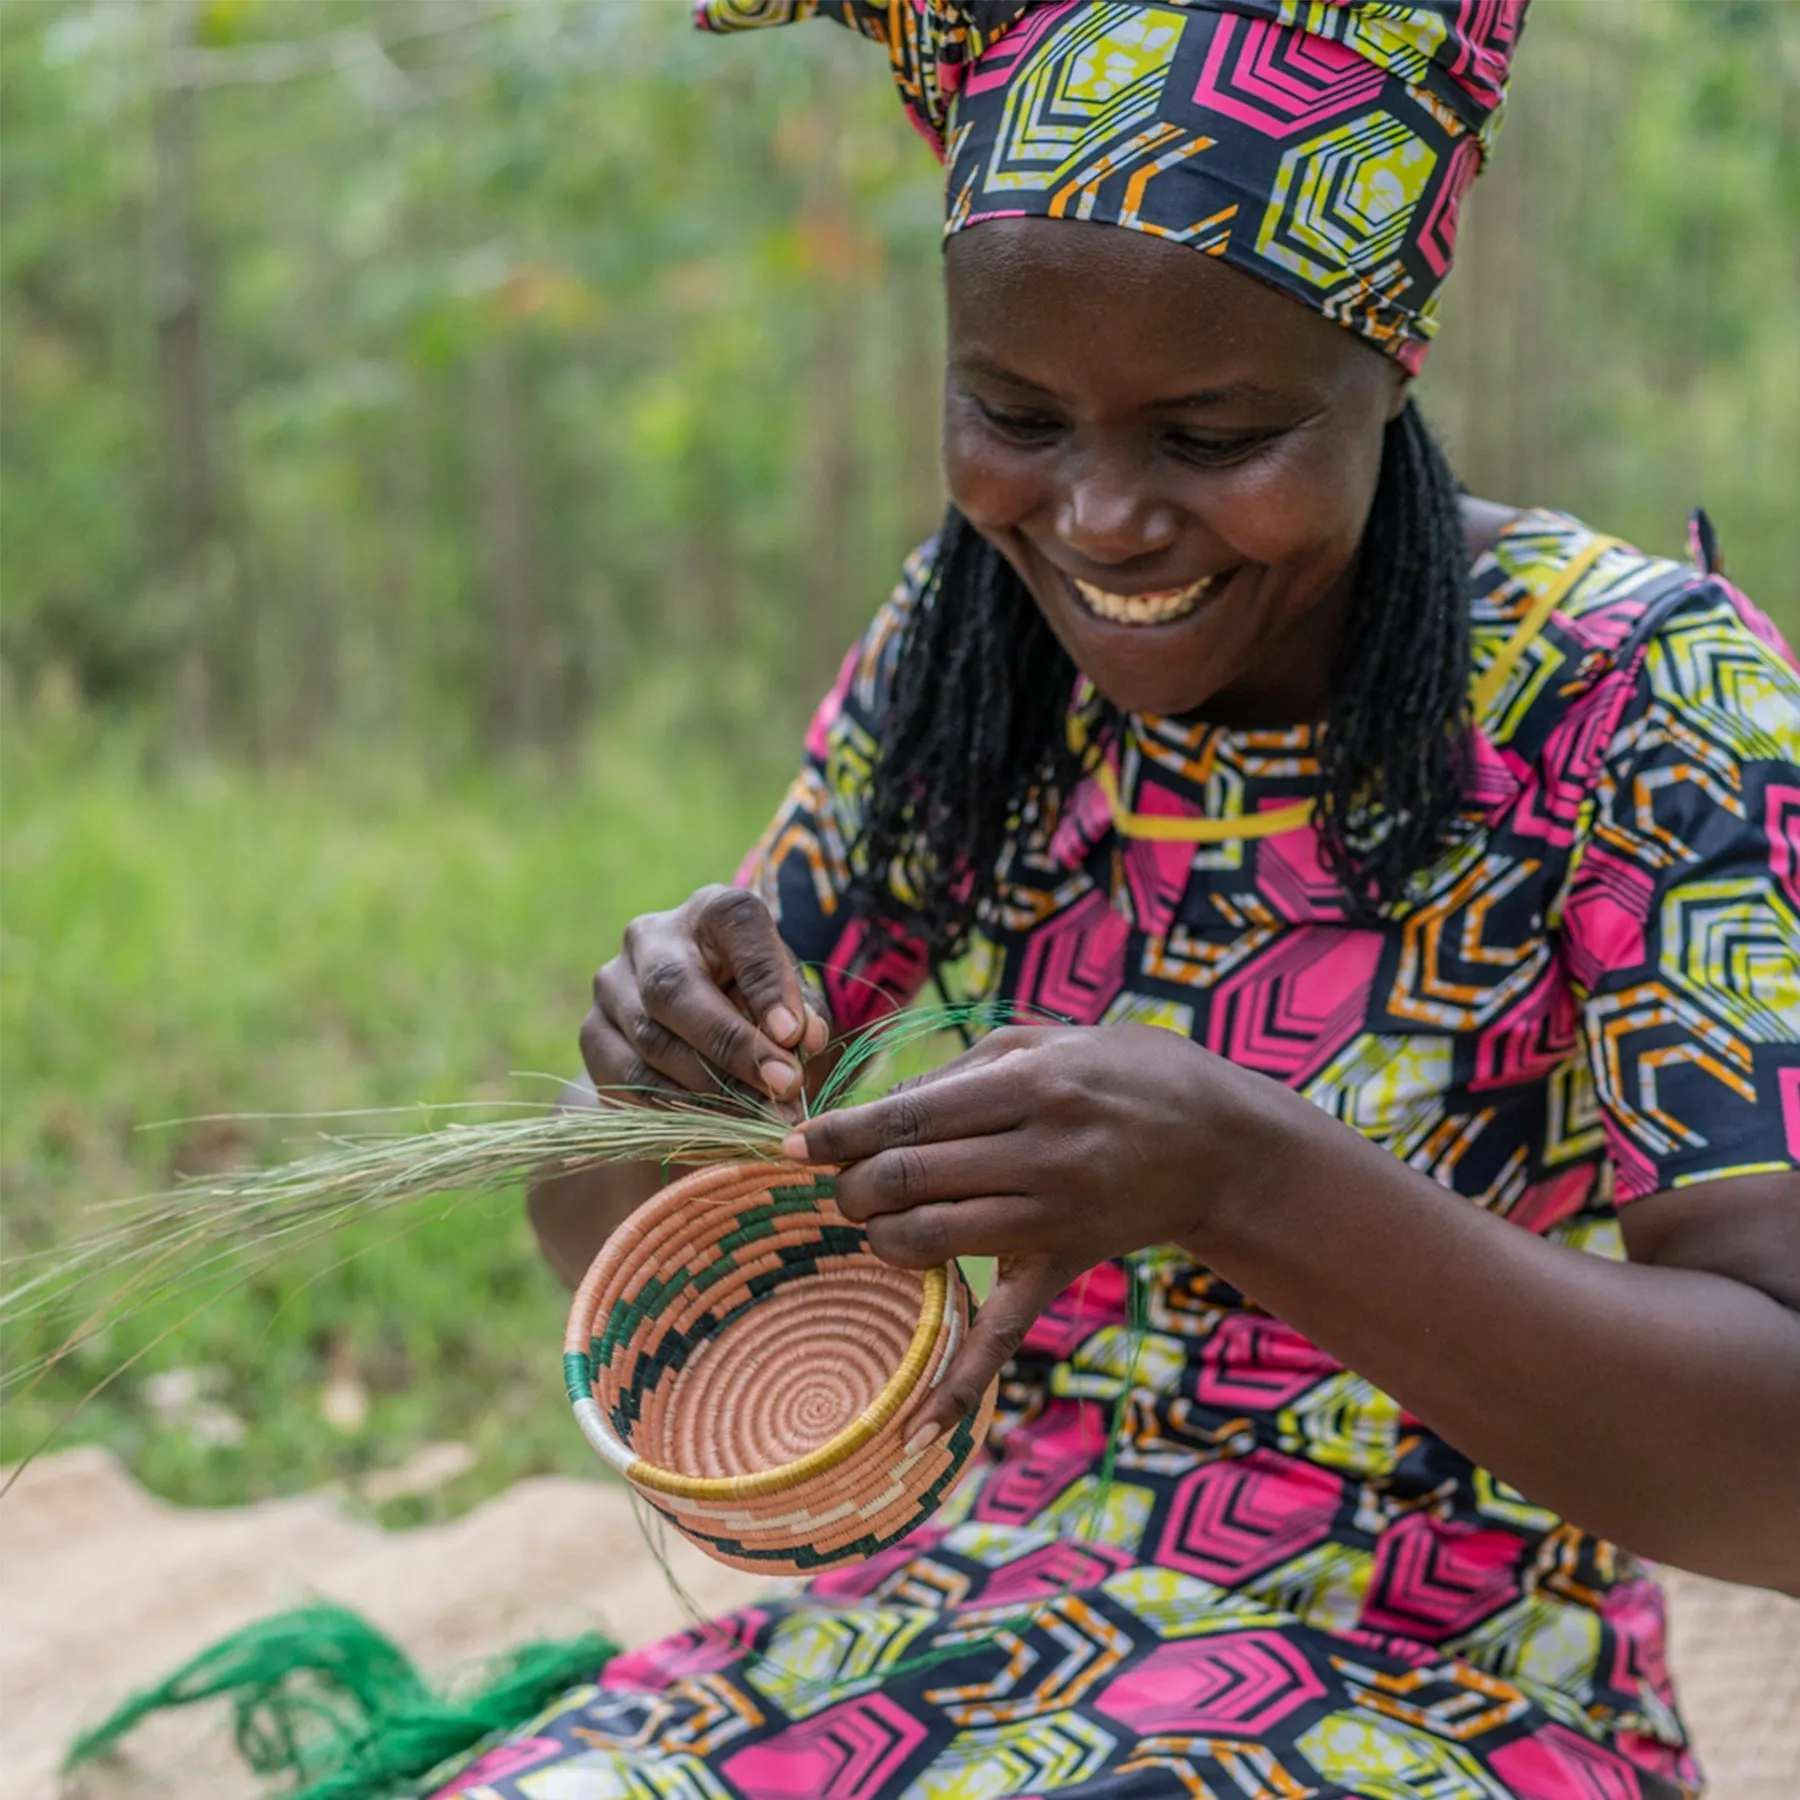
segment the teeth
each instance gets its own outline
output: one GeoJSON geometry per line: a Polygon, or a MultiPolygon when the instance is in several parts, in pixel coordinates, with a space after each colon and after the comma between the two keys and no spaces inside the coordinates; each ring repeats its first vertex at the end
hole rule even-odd
{"type": "Polygon", "coordinates": [[[1210,574],[1183,588],[1139,595],[1118,595],[1072,577],[1073,583],[1084,603],[1099,616],[1110,621],[1138,625],[1160,624],[1174,620],[1192,611],[1215,579],[1210,574]]]}

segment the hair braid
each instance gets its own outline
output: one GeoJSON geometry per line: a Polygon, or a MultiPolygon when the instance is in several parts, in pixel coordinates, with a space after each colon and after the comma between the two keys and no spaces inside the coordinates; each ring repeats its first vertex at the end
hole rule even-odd
{"type": "Polygon", "coordinates": [[[1354,915],[1365,918],[1393,904],[1441,846],[1461,811],[1462,752],[1470,662],[1469,559],[1457,480],[1413,401],[1387,428],[1377,486],[1358,557],[1349,612],[1331,679],[1331,700],[1321,744],[1322,795],[1318,816],[1325,862],[1342,885],[1354,915]]]}
{"type": "Polygon", "coordinates": [[[953,507],[946,513],[928,588],[903,629],[892,693],[872,777],[869,804],[855,859],[854,902],[879,925],[903,924],[943,957],[963,949],[976,915],[995,893],[1000,862],[1026,808],[1071,791],[1082,773],[1082,759],[1069,745],[1066,726],[1077,669],[1010,564],[953,507]]]}
{"type": "MultiPolygon", "coordinates": [[[[996,895],[1006,854],[1028,812],[1052,810],[1083,774],[1083,757],[1068,742],[1067,719],[1078,671],[1010,564],[952,507],[941,532],[930,584],[904,628],[856,859],[855,905],[879,927],[900,926],[924,939],[938,958],[956,955],[996,895]]],[[[1323,791],[1317,815],[1325,862],[1343,886],[1352,916],[1368,918],[1394,903],[1443,843],[1461,808],[1460,759],[1469,662],[1468,558],[1455,476],[1411,401],[1386,429],[1378,483],[1361,544],[1321,747],[1323,791]]],[[[1103,743],[1117,716],[1104,707],[1090,745],[1103,743]]]]}

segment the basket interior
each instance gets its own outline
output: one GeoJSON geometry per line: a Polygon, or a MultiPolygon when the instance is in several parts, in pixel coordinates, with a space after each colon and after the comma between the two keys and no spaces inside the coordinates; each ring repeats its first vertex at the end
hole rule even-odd
{"type": "Polygon", "coordinates": [[[705,1220],[705,1228],[668,1245],[649,1272],[640,1263],[601,1298],[592,1353],[595,1396],[621,1438],[649,1462],[693,1476],[720,1477],[757,1473],[787,1464],[836,1436],[875,1400],[906,1356],[923,1306],[923,1278],[875,1259],[861,1230],[845,1221],[832,1200],[828,1177],[759,1192],[705,1220]]]}

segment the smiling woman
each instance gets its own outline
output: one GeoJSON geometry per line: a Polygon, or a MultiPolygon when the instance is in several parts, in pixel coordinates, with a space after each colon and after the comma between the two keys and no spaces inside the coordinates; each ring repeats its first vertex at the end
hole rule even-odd
{"type": "MultiPolygon", "coordinates": [[[[622,1659],[439,1790],[486,1800],[625,1794],[852,1800],[1247,1794],[1425,1800],[1676,1800],[1701,1784],[1664,1670],[1662,1598],[1640,1555],[1800,1590],[1800,671],[1772,627],[1722,576],[1704,527],[1690,567],[1650,557],[1567,516],[1465,497],[1411,402],[1466,190],[1491,145],[1523,0],[1184,0],[1184,4],[707,0],[715,29],[830,15],[885,43],[903,98],[948,165],[947,519],[845,663],[808,736],[803,771],[738,880],[636,921],[596,979],[582,1046],[595,1085],[711,1092],[722,1075],[793,1105],[828,1068],[825,1041],[907,1003],[948,964],[1015,1015],[1067,1022],[1003,1030],[893,1097],[797,1123],[784,1153],[835,1170],[836,1205],[897,1266],[997,1257],[994,1289],[904,1439],[916,1456],[1000,1391],[988,1454],[930,1523],[853,1570],[622,1659]]],[[[546,1253],[572,1279],[659,1176],[643,1169],[541,1183],[531,1207],[546,1253]]]]}
{"type": "Polygon", "coordinates": [[[951,238],[946,255],[949,342],[944,461],[954,505],[933,572],[933,602],[910,616],[898,659],[888,750],[873,770],[867,820],[872,869],[904,863],[934,949],[954,954],[985,904],[1013,822],[1036,788],[1067,792],[1083,774],[1086,746],[1133,714],[1256,729],[1326,719],[1319,820],[1322,855],[1358,902],[1389,902],[1444,836],[1462,803],[1456,756],[1468,676],[1467,568],[1505,512],[1460,498],[1452,475],[1407,397],[1405,371],[1361,340],[1222,262],[1149,235],[1057,220],[1003,219],[951,238]],[[1100,729],[1067,744],[1068,696],[1080,671],[1090,681],[1100,729]],[[1043,664],[1055,677],[1002,697],[1008,655],[1043,664]],[[1014,716],[1017,734],[996,744],[992,722],[1014,716]]]}
{"type": "MultiPolygon", "coordinates": [[[[946,516],[814,720],[804,773],[733,889],[639,921],[598,979],[583,1042],[594,1081],[704,1087],[707,1064],[792,1097],[805,1050],[908,1001],[953,958],[965,984],[1067,1028],[1007,1029],[889,1100],[808,1121],[787,1154],[838,1167],[837,1202],[892,1262],[1001,1259],[968,1345],[915,1421],[909,1451],[957,1425],[1002,1376],[991,1460],[906,1544],[771,1611],[632,1659],[554,1718],[508,1800],[562,1769],[740,1796],[801,1792],[827,1745],[875,1744],[841,1795],[1244,1793],[1668,1800],[1699,1785],[1664,1671],[1661,1595],[1635,1551],[1748,1581],[1800,1588],[1800,860],[1800,674],[1772,627],[1720,574],[1703,521],[1691,568],[1651,558],[1570,518],[1466,496],[1411,401],[1466,186],[1487,153],[1521,4],[816,5],[713,3],[721,27],[825,13],[887,42],[903,96],[948,163],[946,516]],[[1055,1539],[1104,1487],[1100,1539],[1076,1553],[1055,1539]],[[720,1704],[733,1712],[728,1751],[683,1747],[720,1704]],[[1128,1290],[1148,1298],[1146,1355],[1125,1353],[1128,1290]],[[1132,1391],[1106,1487],[1107,1401],[1132,1391]]],[[[654,1177],[542,1187],[533,1212],[549,1254],[572,1273],[654,1177]]]]}
{"type": "MultiPolygon", "coordinates": [[[[791,1157],[839,1166],[837,1202],[892,1262],[998,1256],[998,1280],[947,1380],[917,1414],[909,1450],[954,1427],[1002,1375],[992,1459],[904,1546],[758,1616],[629,1660],[545,1726],[528,1773],[479,1791],[524,1798],[561,1768],[738,1796],[798,1792],[826,1745],[881,1742],[834,1795],[1278,1793],[1665,1800],[1698,1787],[1663,1665],[1661,1596],[1635,1551],[1743,1580],[1800,1588],[1800,862],[1800,675],[1772,627],[1720,576],[1704,529],[1692,568],[1657,560],[1565,516],[1465,496],[1408,395],[1430,335],[1462,194],[1487,151],[1523,6],[1500,4],[726,5],[715,26],[828,13],[887,43],[904,97],[948,162],[946,521],[846,664],[808,739],[806,768],[740,881],[638,922],[598,979],[583,1044],[594,1081],[703,1087],[710,1063],[782,1097],[798,1091],[802,1050],[906,1002],[952,958],[966,984],[1068,1028],[1007,1029],[893,1099],[811,1120],[788,1141],[791,1157]],[[1055,1538],[1095,1493],[1119,1382],[1135,1384],[1098,1541],[1075,1553],[1055,1538]],[[1148,1299],[1148,1358],[1124,1359],[1128,1266],[1148,1299]],[[731,1748],[684,1747],[725,1706],[731,1748]]],[[[534,1213],[548,1252],[573,1273],[652,1176],[541,1188],[534,1213]]]]}

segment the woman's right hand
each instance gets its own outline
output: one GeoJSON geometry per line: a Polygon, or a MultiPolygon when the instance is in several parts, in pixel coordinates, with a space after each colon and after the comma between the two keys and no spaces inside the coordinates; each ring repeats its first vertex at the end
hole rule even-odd
{"type": "Polygon", "coordinates": [[[717,1094],[725,1082],[784,1103],[796,1102],[802,1089],[801,1055],[823,1051],[830,1034],[827,1022],[804,988],[797,962],[781,939],[772,914],[760,898],[745,890],[711,884],[671,911],[640,915],[627,927],[621,952],[598,971],[593,984],[594,1004],[581,1029],[582,1057],[597,1089],[635,1089],[647,1098],[682,1093],[717,1094]]]}

